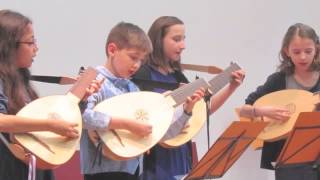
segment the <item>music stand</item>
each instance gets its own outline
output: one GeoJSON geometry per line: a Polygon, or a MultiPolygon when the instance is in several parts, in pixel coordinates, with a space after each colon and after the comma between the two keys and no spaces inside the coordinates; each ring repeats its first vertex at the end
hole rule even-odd
{"type": "Polygon", "coordinates": [[[295,125],[286,142],[277,160],[276,168],[280,167],[289,166],[293,164],[311,163],[316,161],[319,157],[320,151],[320,112],[301,112],[299,115],[295,125]]]}
{"type": "Polygon", "coordinates": [[[222,177],[229,168],[230,168],[246,149],[265,127],[269,123],[263,122],[242,122],[236,121],[231,124],[223,133],[211,147],[209,150],[195,167],[191,171],[186,177],[185,180],[195,180],[207,178],[217,178],[222,177]]]}

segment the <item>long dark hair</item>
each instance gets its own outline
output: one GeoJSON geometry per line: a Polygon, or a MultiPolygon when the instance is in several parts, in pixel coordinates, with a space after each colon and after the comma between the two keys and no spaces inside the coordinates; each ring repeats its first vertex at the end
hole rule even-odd
{"type": "Polygon", "coordinates": [[[311,27],[305,24],[299,23],[297,23],[289,27],[283,39],[282,44],[281,50],[279,55],[280,57],[280,64],[278,68],[279,70],[288,74],[293,74],[294,72],[294,65],[291,60],[291,58],[287,56],[286,51],[288,48],[290,43],[294,37],[296,35],[297,35],[302,38],[307,38],[312,40],[315,44],[315,49],[316,51],[314,59],[310,67],[310,71],[319,70],[320,70],[320,60],[319,53],[320,49],[319,38],[314,29],[311,27]]]}
{"type": "Polygon", "coordinates": [[[19,48],[19,42],[23,35],[27,26],[32,23],[30,19],[19,13],[9,10],[0,10],[0,80],[2,81],[3,87],[4,92],[8,99],[8,114],[14,114],[20,110],[25,104],[27,99],[29,98],[33,99],[37,98],[37,95],[30,85],[29,81],[30,73],[27,68],[18,68],[16,65],[16,55],[19,48]]]}
{"type": "Polygon", "coordinates": [[[146,63],[151,66],[154,67],[160,67],[162,68],[171,67],[175,70],[181,70],[181,66],[180,61],[174,62],[169,61],[169,62],[165,59],[163,43],[163,39],[167,33],[169,28],[174,25],[181,24],[185,24],[181,20],[176,17],[170,16],[162,16],[155,20],[151,26],[148,32],[148,35],[152,43],[153,48],[153,52],[148,56],[146,63]]]}

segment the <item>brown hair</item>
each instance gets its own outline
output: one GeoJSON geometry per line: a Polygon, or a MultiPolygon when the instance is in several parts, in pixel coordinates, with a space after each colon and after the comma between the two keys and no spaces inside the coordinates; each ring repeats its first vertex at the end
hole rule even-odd
{"type": "Polygon", "coordinates": [[[180,61],[174,62],[170,62],[166,61],[164,53],[163,40],[163,39],[167,33],[169,28],[174,25],[181,24],[185,24],[181,20],[176,17],[170,16],[162,16],[155,20],[151,26],[148,32],[148,34],[154,48],[153,52],[151,53],[147,59],[147,64],[153,67],[160,67],[165,68],[169,66],[176,70],[181,70],[181,66],[180,61]]]}
{"type": "Polygon", "coordinates": [[[37,98],[37,95],[30,85],[29,81],[30,73],[27,68],[18,68],[15,63],[16,59],[16,55],[19,48],[19,42],[25,32],[27,25],[32,23],[30,19],[17,12],[9,10],[0,10],[0,74],[0,81],[2,81],[3,88],[4,92],[8,99],[8,114],[14,114],[20,110],[24,106],[26,102],[26,97],[33,99],[37,98]]]}
{"type": "Polygon", "coordinates": [[[290,26],[285,35],[283,39],[281,50],[279,55],[280,57],[280,64],[278,68],[279,70],[284,72],[288,74],[290,74],[294,73],[294,65],[292,62],[290,57],[288,57],[285,51],[288,49],[289,45],[293,38],[297,35],[302,38],[307,38],[312,40],[315,44],[316,53],[315,54],[314,60],[311,65],[310,68],[311,71],[316,70],[320,70],[320,62],[319,53],[320,49],[319,38],[314,29],[307,25],[301,23],[297,23],[291,26],[290,26]]]}
{"type": "MultiPolygon", "coordinates": [[[[141,28],[136,25],[129,23],[124,22],[120,22],[114,27],[113,27],[108,36],[106,44],[106,48],[107,50],[107,46],[111,43],[115,43],[117,47],[121,49],[128,48],[134,48],[142,51],[147,53],[148,54],[152,52],[152,45],[149,38],[146,34],[141,28]]],[[[108,52],[106,51],[106,52],[108,56],[108,52]]]]}

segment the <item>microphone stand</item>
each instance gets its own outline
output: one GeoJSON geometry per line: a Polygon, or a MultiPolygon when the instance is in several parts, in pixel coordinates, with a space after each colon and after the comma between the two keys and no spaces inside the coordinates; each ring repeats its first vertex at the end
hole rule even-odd
{"type": "Polygon", "coordinates": [[[208,150],[210,147],[210,113],[211,105],[210,101],[212,94],[211,92],[207,90],[204,97],[204,100],[206,104],[206,111],[207,115],[206,113],[207,130],[207,140],[208,150]]]}
{"type": "MultiPolygon", "coordinates": [[[[213,94],[208,90],[207,89],[204,96],[204,100],[206,104],[206,114],[207,130],[207,144],[209,150],[210,148],[210,112],[211,106],[210,101],[211,97],[213,94]]],[[[197,75],[195,79],[199,79],[199,78],[197,75]]]]}

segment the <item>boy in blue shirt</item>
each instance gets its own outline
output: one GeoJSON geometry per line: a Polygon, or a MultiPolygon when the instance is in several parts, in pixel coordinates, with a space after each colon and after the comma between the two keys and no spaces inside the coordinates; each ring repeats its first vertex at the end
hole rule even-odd
{"type": "MultiPolygon", "coordinates": [[[[92,135],[87,131],[96,130],[125,129],[142,137],[149,135],[153,131],[150,125],[123,118],[115,117],[99,112],[93,110],[98,103],[108,98],[125,93],[139,91],[138,87],[134,83],[129,80],[136,72],[140,67],[145,58],[152,50],[152,44],[150,40],[143,30],[137,26],[130,23],[121,22],[112,29],[108,36],[106,47],[107,60],[105,65],[96,67],[98,72],[97,79],[105,79],[99,91],[88,97],[86,108],[83,113],[84,129],[81,139],[80,150],[81,170],[85,180],[103,180],[107,179],[126,180],[134,180],[138,179],[139,171],[139,163],[143,161],[141,156],[128,160],[120,161],[111,160],[106,157],[101,157],[96,163],[95,161],[97,152],[97,148],[92,141],[92,135]]],[[[194,104],[203,97],[204,91],[205,90],[201,89],[195,92],[192,96],[187,98],[186,102],[183,107],[184,111],[188,112],[192,111],[194,104]]],[[[183,126],[190,116],[181,114],[179,116],[179,123],[173,123],[183,126]]],[[[172,129],[178,129],[175,127],[170,127],[165,137],[169,137],[173,134],[172,129]]],[[[101,155],[99,153],[97,157],[101,155]]]]}
{"type": "Polygon", "coordinates": [[[152,51],[152,46],[148,37],[142,29],[137,26],[130,23],[121,22],[114,27],[109,34],[107,39],[106,48],[107,60],[105,64],[96,68],[98,72],[97,79],[105,79],[99,91],[88,97],[86,108],[83,114],[84,130],[81,139],[80,150],[81,170],[85,180],[114,179],[137,179],[137,171],[139,163],[142,160],[140,156],[130,160],[122,161],[116,161],[103,157],[95,164],[96,151],[96,147],[89,137],[88,130],[126,129],[132,133],[142,136],[142,137],[148,135],[152,132],[152,128],[149,124],[144,124],[124,118],[112,117],[107,114],[95,111],[93,109],[98,103],[110,97],[130,92],[139,91],[138,87],[128,79],[140,68],[141,64],[146,55],[152,51]]]}

